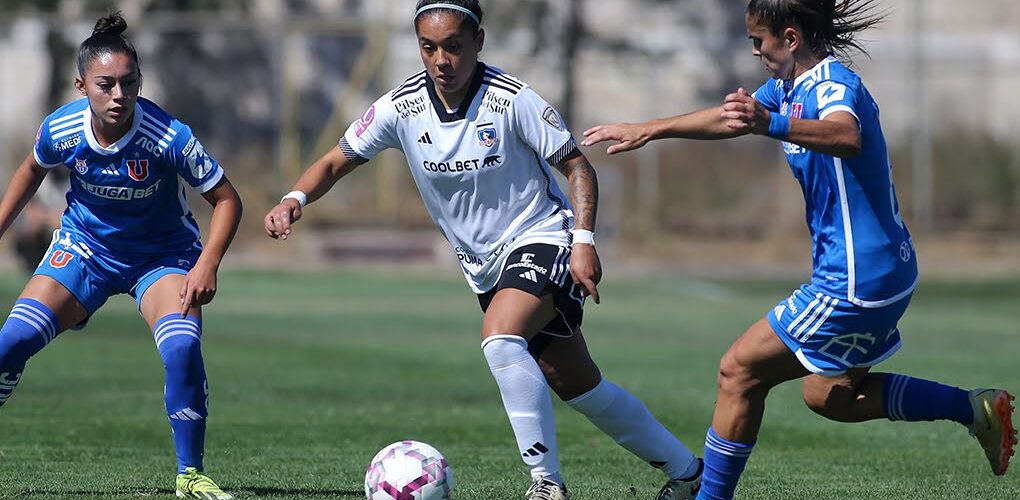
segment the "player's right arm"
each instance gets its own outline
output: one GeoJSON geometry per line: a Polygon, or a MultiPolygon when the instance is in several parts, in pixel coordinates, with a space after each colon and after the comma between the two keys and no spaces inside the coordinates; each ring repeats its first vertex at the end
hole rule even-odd
{"type": "Polygon", "coordinates": [[[0,202],[0,238],[4,235],[10,226],[36,192],[49,171],[37,163],[34,154],[30,154],[16,170],[0,202]]]}
{"type": "MultiPolygon", "coordinates": [[[[596,126],[584,132],[583,146],[589,146],[606,141],[615,141],[619,143],[608,147],[607,154],[613,154],[640,148],[651,140],[667,138],[678,138],[702,140],[718,140],[742,136],[751,132],[747,129],[730,126],[732,119],[727,117],[725,105],[705,109],[687,114],[636,124],[621,124],[596,126]]],[[[771,112],[779,111],[782,95],[782,81],[772,79],[763,84],[751,97],[759,102],[762,108],[771,112]]]]}
{"type": "Polygon", "coordinates": [[[606,141],[619,142],[607,148],[608,155],[633,150],[641,147],[651,140],[674,138],[709,140],[725,139],[745,135],[747,132],[735,130],[727,126],[722,107],[714,107],[682,115],[654,120],[642,123],[622,123],[607,125],[600,125],[589,129],[584,132],[583,146],[590,146],[606,141]]]}
{"type": "Polygon", "coordinates": [[[396,130],[397,115],[388,94],[377,100],[360,118],[350,125],[338,145],[332,149],[308,168],[293,187],[291,193],[304,199],[300,201],[288,195],[266,215],[264,222],[267,235],[272,238],[287,239],[291,232],[293,223],[300,219],[304,205],[320,198],[328,192],[336,182],[386,149],[400,147],[400,142],[396,130]]]}
{"type": "MultiPolygon", "coordinates": [[[[306,170],[292,188],[292,191],[299,191],[305,194],[307,198],[307,203],[311,203],[326,194],[336,182],[357,168],[358,164],[349,160],[339,147],[334,147],[306,170]]],[[[277,205],[269,211],[265,218],[265,229],[268,236],[275,239],[279,238],[286,239],[291,232],[291,226],[302,217],[302,206],[297,199],[288,197],[284,199],[277,205]]]]}

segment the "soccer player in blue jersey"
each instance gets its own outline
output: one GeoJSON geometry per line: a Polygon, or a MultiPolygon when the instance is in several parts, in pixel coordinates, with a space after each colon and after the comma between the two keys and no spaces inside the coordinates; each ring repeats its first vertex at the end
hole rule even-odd
{"type": "Polygon", "coordinates": [[[725,98],[723,106],[639,124],[602,125],[585,131],[584,145],[617,140],[607,151],[611,154],[639,148],[650,140],[663,138],[722,139],[749,134],[766,135],[781,141],[794,175],[803,187],[813,245],[814,270],[811,282],[800,287],[751,327],[729,349],[720,361],[717,404],[705,446],[705,470],[698,500],[730,499],[755,443],[769,390],[782,382],[803,377],[803,399],[812,410],[834,421],[857,422],[878,419],[913,421],[951,420],[967,427],[983,447],[995,475],[1005,473],[1017,437],[1012,424],[1012,396],[1002,389],[965,390],[902,375],[870,372],[871,367],[891,356],[901,346],[897,323],[907,308],[918,277],[912,240],[900,216],[891,173],[891,167],[876,104],[858,76],[832,54],[861,48],[854,35],[880,21],[872,0],[750,0],[745,19],[754,54],[761,59],[772,78],[751,95],[741,89],[725,98]]]}
{"type": "Polygon", "coordinates": [[[207,412],[208,387],[201,351],[201,307],[215,297],[218,267],[237,228],[242,210],[240,198],[217,162],[207,153],[190,128],[139,95],[142,79],[135,47],[122,35],[128,25],[119,13],[101,18],[78,50],[76,87],[84,97],[59,108],[42,122],[34,150],[15,172],[0,203],[0,235],[7,230],[52,168],[68,168],[72,185],[66,196],[67,206],[47,254],[24,289],[0,331],[0,406],[7,402],[21,378],[27,361],[67,328],[82,327],[111,295],[130,293],[151,330],[166,371],[165,402],[178,459],[177,496],[224,500],[233,498],[202,473],[207,412]],[[213,207],[210,233],[204,248],[185,196],[185,185],[197,190],[213,207]]]}

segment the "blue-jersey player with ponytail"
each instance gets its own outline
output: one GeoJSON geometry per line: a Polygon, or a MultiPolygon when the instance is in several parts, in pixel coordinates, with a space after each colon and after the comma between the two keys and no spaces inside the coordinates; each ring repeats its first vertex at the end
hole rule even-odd
{"type": "Polygon", "coordinates": [[[901,344],[897,323],[906,310],[917,280],[916,258],[911,237],[899,213],[887,147],[880,124],[878,106],[857,75],[832,54],[861,48],[854,35],[882,20],[873,11],[875,0],[750,0],[744,17],[754,53],[773,77],[751,95],[742,89],[726,97],[722,106],[675,117],[638,124],[603,125],[586,131],[585,146],[608,140],[620,142],[608,148],[609,154],[635,149],[658,138],[722,139],[757,133],[780,140],[793,174],[802,186],[813,245],[812,280],[781,301],[732,345],[720,362],[717,404],[705,444],[705,468],[698,500],[730,500],[758,436],[766,398],[771,388],[785,381],[803,378],[803,399],[814,412],[838,422],[858,422],[877,419],[905,421],[953,420],[969,429],[981,445],[995,475],[1004,475],[1017,440],[1012,421],[1012,395],[1001,389],[965,390],[899,374],[871,372],[872,367],[894,354],[901,344]]]}
{"type": "Polygon", "coordinates": [[[142,80],[137,53],[123,33],[128,25],[119,13],[101,18],[78,50],[76,88],[85,97],[65,105],[47,117],[41,125],[34,150],[15,172],[0,203],[0,236],[6,231],[52,168],[70,168],[71,187],[66,197],[68,206],[47,253],[13,307],[0,332],[0,406],[7,403],[23,375],[27,361],[67,328],[80,327],[114,294],[128,293],[137,301],[139,311],[151,329],[166,370],[165,402],[177,455],[176,494],[181,497],[224,500],[233,498],[203,473],[208,387],[201,350],[201,306],[210,302],[215,294],[217,269],[237,229],[242,209],[240,198],[217,162],[207,153],[190,128],[139,95],[142,80]],[[198,227],[186,202],[186,188],[198,191],[213,207],[209,236],[203,247],[198,227]]]}

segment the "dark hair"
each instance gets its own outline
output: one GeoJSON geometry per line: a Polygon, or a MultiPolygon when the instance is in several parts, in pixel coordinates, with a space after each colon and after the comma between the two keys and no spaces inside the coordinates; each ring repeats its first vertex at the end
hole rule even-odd
{"type": "Polygon", "coordinates": [[[799,28],[810,48],[817,52],[835,53],[848,62],[851,49],[867,54],[855,35],[884,21],[885,13],[875,12],[878,0],[750,0],[747,9],[748,15],[766,26],[773,35],[780,36],[785,28],[792,25],[799,28]]]}
{"type": "Polygon", "coordinates": [[[127,22],[119,11],[98,19],[91,35],[80,45],[76,62],[79,75],[84,76],[88,64],[95,58],[107,53],[124,53],[130,55],[137,67],[139,63],[136,50],[131,42],[122,34],[127,28],[127,22]]]}
{"type": "Polygon", "coordinates": [[[483,12],[478,0],[419,0],[416,5],[415,12],[428,5],[442,3],[454,5],[468,9],[478,18],[478,23],[468,15],[461,11],[447,8],[437,8],[426,11],[414,18],[414,24],[417,29],[419,19],[423,16],[432,13],[441,12],[459,16],[462,24],[467,23],[474,26],[475,33],[480,29],[480,23],[483,17],[483,12]]]}

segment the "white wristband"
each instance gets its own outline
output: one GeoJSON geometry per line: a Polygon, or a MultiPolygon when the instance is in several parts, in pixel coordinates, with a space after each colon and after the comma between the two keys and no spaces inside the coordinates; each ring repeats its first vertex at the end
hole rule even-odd
{"type": "Polygon", "coordinates": [[[592,231],[583,229],[575,229],[571,232],[573,233],[573,244],[577,244],[579,243],[586,244],[594,246],[595,244],[594,238],[594,234],[592,231]]]}
{"type": "Polygon", "coordinates": [[[305,193],[301,191],[296,190],[286,194],[281,200],[281,204],[285,200],[289,198],[298,201],[301,208],[304,208],[307,203],[307,197],[305,193]]]}

